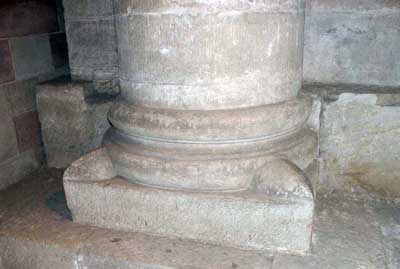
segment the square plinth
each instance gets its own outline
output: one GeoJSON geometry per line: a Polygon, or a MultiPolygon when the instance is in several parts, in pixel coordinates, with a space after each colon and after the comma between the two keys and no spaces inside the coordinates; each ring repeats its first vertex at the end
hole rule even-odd
{"type": "Polygon", "coordinates": [[[68,205],[72,213],[75,222],[124,231],[134,231],[170,237],[198,240],[209,243],[246,249],[279,251],[303,254],[308,251],[311,241],[312,222],[314,206],[312,199],[285,198],[253,191],[204,193],[200,192],[161,189],[134,184],[115,176],[110,178],[111,172],[107,170],[112,168],[103,149],[91,153],[74,163],[64,176],[64,184],[68,205]]]}

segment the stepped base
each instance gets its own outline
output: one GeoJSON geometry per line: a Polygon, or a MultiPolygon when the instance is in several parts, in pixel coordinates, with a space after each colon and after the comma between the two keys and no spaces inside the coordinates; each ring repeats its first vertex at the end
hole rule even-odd
{"type": "Polygon", "coordinates": [[[199,192],[162,189],[129,183],[125,180],[114,175],[111,162],[104,149],[100,149],[89,154],[74,163],[66,172],[64,176],[64,186],[69,207],[72,211],[74,222],[125,231],[135,231],[171,237],[197,240],[213,244],[246,249],[279,251],[297,253],[305,253],[309,248],[311,241],[311,236],[314,201],[307,188],[303,177],[284,163],[278,163],[271,165],[279,171],[266,171],[262,177],[265,181],[259,179],[250,190],[235,192],[199,192]],[[271,174],[279,174],[280,180],[267,178],[271,174]]]}

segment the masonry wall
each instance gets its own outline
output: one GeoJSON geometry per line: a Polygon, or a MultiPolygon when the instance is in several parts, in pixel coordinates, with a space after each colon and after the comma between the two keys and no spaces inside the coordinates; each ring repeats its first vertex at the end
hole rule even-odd
{"type": "Polygon", "coordinates": [[[304,66],[304,82],[316,82],[333,84],[338,83],[345,83],[367,85],[394,86],[400,86],[400,1],[395,0],[306,0],[307,6],[306,10],[305,31],[304,66]]]}
{"type": "Polygon", "coordinates": [[[64,0],[66,33],[67,33],[69,52],[69,58],[72,78],[78,80],[108,80],[115,81],[118,77],[118,65],[116,35],[114,20],[113,1],[109,0],[64,0]]]}
{"type": "Polygon", "coordinates": [[[36,83],[69,73],[66,39],[63,27],[62,5],[58,2],[50,0],[3,0],[0,4],[0,190],[16,181],[39,166],[43,160],[40,132],[40,126],[36,109],[35,94],[35,87],[36,83]]]}

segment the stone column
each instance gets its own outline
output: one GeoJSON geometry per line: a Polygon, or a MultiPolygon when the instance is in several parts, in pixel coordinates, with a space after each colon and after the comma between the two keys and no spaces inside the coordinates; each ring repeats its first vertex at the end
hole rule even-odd
{"type": "Polygon", "coordinates": [[[121,98],[110,111],[109,119],[114,128],[108,132],[105,141],[118,174],[133,182],[157,187],[209,191],[228,191],[248,189],[254,179],[254,175],[271,155],[289,157],[303,169],[311,162],[315,155],[304,156],[304,151],[312,152],[315,145],[310,133],[304,126],[310,112],[311,102],[306,98],[297,98],[302,80],[303,27],[304,21],[303,1],[293,0],[278,1],[266,0],[245,1],[239,0],[202,1],[198,0],[172,1],[116,0],[118,42],[120,61],[121,98]]]}
{"type": "Polygon", "coordinates": [[[302,62],[304,2],[297,0],[212,0],[116,0],[115,5],[120,67],[121,96],[108,113],[111,127],[104,137],[104,149],[93,153],[74,163],[65,175],[64,182],[68,203],[75,221],[109,228],[136,231],[208,242],[242,248],[305,253],[310,245],[314,203],[310,184],[301,169],[307,169],[316,157],[317,139],[307,124],[313,100],[298,96],[302,79],[302,62]]]}

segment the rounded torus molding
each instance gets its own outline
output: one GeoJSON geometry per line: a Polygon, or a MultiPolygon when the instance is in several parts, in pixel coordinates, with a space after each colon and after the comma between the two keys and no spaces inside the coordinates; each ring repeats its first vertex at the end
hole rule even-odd
{"type": "Polygon", "coordinates": [[[256,0],[252,1],[232,0],[209,1],[195,0],[176,1],[168,0],[116,0],[116,26],[118,33],[118,43],[120,62],[121,97],[135,105],[165,109],[204,110],[227,109],[257,106],[276,103],[292,99],[297,96],[301,86],[302,76],[303,31],[304,17],[304,1],[294,0],[277,1],[273,0],[256,0]]]}
{"type": "Polygon", "coordinates": [[[109,122],[120,132],[132,136],[156,140],[188,143],[207,142],[225,142],[252,139],[258,139],[277,136],[289,133],[303,126],[307,120],[311,110],[312,102],[311,98],[305,97],[301,97],[289,101],[276,104],[230,110],[213,110],[207,111],[197,110],[172,110],[148,108],[133,106],[129,103],[121,99],[114,104],[109,113],[109,122]]]}

